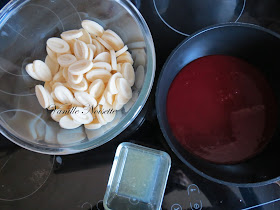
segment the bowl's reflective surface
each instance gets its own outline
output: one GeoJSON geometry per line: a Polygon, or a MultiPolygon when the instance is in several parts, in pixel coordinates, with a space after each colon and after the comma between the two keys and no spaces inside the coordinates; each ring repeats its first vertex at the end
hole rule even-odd
{"type": "Polygon", "coordinates": [[[0,104],[0,125],[1,133],[17,144],[25,148],[42,153],[55,154],[65,154],[74,153],[87,150],[101,145],[112,139],[125,129],[135,118],[141,110],[149,95],[153,83],[155,68],[155,55],[153,41],[149,30],[142,16],[129,1],[123,0],[116,1],[104,0],[89,0],[85,1],[73,0],[31,0],[23,2],[19,1],[12,1],[1,10],[0,15],[0,104]],[[51,37],[59,37],[62,32],[66,30],[81,28],[81,20],[90,19],[96,21],[102,25],[105,29],[109,28],[117,32],[126,44],[140,41],[144,41],[145,45],[144,50],[136,50],[130,49],[135,60],[134,69],[143,64],[145,71],[145,78],[143,84],[139,87],[133,86],[133,93],[138,96],[136,101],[131,103],[131,108],[127,107],[119,111],[114,121],[104,126],[97,130],[87,130],[82,127],[72,130],[61,129],[58,124],[50,118],[50,112],[42,109],[37,101],[34,91],[34,86],[41,83],[32,79],[28,76],[25,70],[25,65],[30,62],[36,59],[44,60],[46,55],[46,40],[51,37]]]}

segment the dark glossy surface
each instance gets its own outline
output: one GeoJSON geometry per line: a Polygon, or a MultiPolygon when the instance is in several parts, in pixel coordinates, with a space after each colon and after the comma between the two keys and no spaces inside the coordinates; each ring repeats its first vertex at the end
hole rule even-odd
{"type": "MultiPolygon", "coordinates": [[[[64,209],[71,210],[81,209],[92,210],[102,209],[102,201],[105,191],[115,151],[120,142],[129,141],[167,151],[172,157],[172,166],[169,177],[162,208],[164,210],[197,209],[202,205],[203,209],[220,210],[234,209],[238,210],[272,201],[280,197],[280,188],[276,183],[261,187],[247,188],[230,187],[212,182],[202,177],[183,164],[174,154],[168,146],[160,131],[154,107],[154,89],[150,96],[149,101],[139,116],[130,127],[123,132],[119,137],[99,148],[79,154],[56,157],[38,154],[24,150],[11,143],[3,137],[0,138],[0,180],[5,180],[5,183],[1,182],[0,189],[0,210],[17,210],[21,209],[36,210],[64,209]],[[19,199],[11,201],[3,200],[5,198],[19,199]]],[[[142,13],[150,28],[155,42],[157,57],[157,78],[164,63],[171,52],[185,37],[173,31],[164,24],[158,16],[154,8],[153,1],[132,0],[142,13]]],[[[264,0],[247,0],[249,6],[245,10],[243,21],[256,21],[267,27],[273,27],[275,31],[279,29],[278,19],[274,19],[279,13],[280,1],[267,0],[264,7],[264,0]]],[[[279,210],[280,202],[276,201],[254,209],[259,210],[279,210]]]]}
{"type": "Polygon", "coordinates": [[[212,55],[196,59],[187,65],[177,74],[170,87],[168,92],[166,109],[168,122],[175,137],[182,146],[191,153],[207,161],[219,164],[230,164],[242,162],[253,157],[257,154],[262,151],[269,141],[276,127],[277,106],[273,92],[268,83],[260,72],[258,68],[241,59],[232,56],[218,55],[212,55]]]}

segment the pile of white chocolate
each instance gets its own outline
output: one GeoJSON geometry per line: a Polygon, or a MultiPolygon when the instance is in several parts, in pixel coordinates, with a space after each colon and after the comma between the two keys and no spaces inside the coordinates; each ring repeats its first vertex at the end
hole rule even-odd
{"type": "Polygon", "coordinates": [[[90,129],[97,129],[113,120],[116,114],[116,110],[120,110],[132,97],[132,87],[135,81],[135,73],[132,65],[133,61],[131,54],[127,51],[128,47],[123,42],[121,38],[112,30],[104,30],[102,26],[95,22],[90,20],[84,20],[82,23],[82,29],[66,31],[61,34],[61,38],[52,37],[47,40],[47,55],[45,61],[36,60],[26,66],[27,73],[34,79],[44,81],[44,86],[40,85],[35,85],[35,92],[41,106],[45,109],[52,110],[51,114],[51,118],[59,123],[62,128],[69,129],[74,129],[84,124],[85,128],[90,129]]]}

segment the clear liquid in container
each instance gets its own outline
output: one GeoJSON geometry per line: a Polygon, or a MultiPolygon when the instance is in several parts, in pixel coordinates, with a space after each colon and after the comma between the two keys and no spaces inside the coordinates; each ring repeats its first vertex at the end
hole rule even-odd
{"type": "Polygon", "coordinates": [[[160,209],[171,163],[169,155],[165,152],[156,150],[130,143],[123,143],[118,147],[112,168],[104,200],[104,205],[105,209],[119,209],[126,210],[124,209],[135,210],[156,210],[160,209]]]}

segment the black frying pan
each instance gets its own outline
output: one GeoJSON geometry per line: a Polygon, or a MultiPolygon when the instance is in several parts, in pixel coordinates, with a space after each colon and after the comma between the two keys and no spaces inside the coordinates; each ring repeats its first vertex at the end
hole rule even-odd
{"type": "Polygon", "coordinates": [[[167,121],[166,108],[166,101],[169,88],[174,78],[183,67],[194,60],[203,56],[220,54],[233,56],[241,58],[256,66],[260,69],[266,69],[262,72],[270,84],[277,98],[277,102],[279,109],[280,91],[280,35],[269,30],[255,25],[234,23],[211,26],[196,33],[183,41],[172,53],[166,62],[163,68],[157,84],[156,99],[156,104],[157,114],[161,129],[169,145],[175,154],[189,167],[202,176],[219,183],[236,185],[241,186],[256,186],[271,183],[280,179],[280,167],[278,163],[280,160],[280,123],[278,123],[276,131],[270,142],[262,153],[242,163],[233,165],[220,165],[208,162],[194,156],[182,148],[173,135],[167,121]]]}

